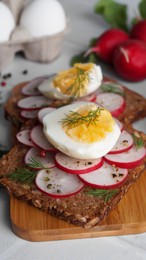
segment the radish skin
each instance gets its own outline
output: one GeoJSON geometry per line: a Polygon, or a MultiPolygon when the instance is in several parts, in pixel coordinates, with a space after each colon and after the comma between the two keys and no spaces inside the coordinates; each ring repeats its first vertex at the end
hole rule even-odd
{"type": "Polygon", "coordinates": [[[117,154],[110,154],[108,153],[105,157],[104,155],[104,160],[108,163],[112,165],[114,165],[118,167],[130,169],[134,168],[138,166],[143,162],[146,157],[146,151],[145,147],[142,147],[138,149],[134,146],[132,148],[125,152],[117,154]]]}
{"type": "Polygon", "coordinates": [[[93,52],[97,54],[97,56],[101,58],[104,61],[108,63],[112,63],[112,59],[113,53],[115,49],[119,44],[123,42],[129,38],[129,35],[124,31],[120,29],[116,28],[113,28],[106,31],[102,34],[100,36],[97,40],[95,46],[91,47],[84,55],[85,57],[89,55],[89,54],[93,52]]]}
{"type": "Polygon", "coordinates": [[[87,174],[83,174],[79,175],[79,177],[85,184],[94,188],[105,189],[110,189],[118,187],[126,180],[128,174],[128,170],[127,169],[123,169],[111,166],[111,165],[105,162],[104,162],[102,166],[98,169],[87,174]]]}
{"type": "Polygon", "coordinates": [[[68,173],[75,174],[82,174],[87,173],[94,170],[99,168],[101,167],[103,163],[103,159],[102,158],[91,160],[76,159],[66,155],[60,152],[57,152],[55,156],[55,163],[56,167],[68,173]]]}
{"type": "Polygon", "coordinates": [[[113,57],[113,64],[116,71],[123,79],[134,82],[144,80],[146,77],[146,45],[143,41],[131,39],[124,42],[117,47],[114,52],[113,57]]]}

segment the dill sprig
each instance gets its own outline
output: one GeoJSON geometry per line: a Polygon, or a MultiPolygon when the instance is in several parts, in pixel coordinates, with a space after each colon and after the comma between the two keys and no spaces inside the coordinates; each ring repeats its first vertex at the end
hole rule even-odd
{"type": "Polygon", "coordinates": [[[106,190],[102,189],[92,189],[88,191],[87,194],[102,198],[104,201],[104,202],[108,202],[116,193],[118,193],[119,190],[117,189],[112,190],[110,189],[106,190]]]}
{"type": "Polygon", "coordinates": [[[87,126],[87,128],[90,124],[95,125],[98,120],[98,119],[101,114],[101,110],[103,110],[103,109],[99,107],[95,110],[92,110],[88,111],[88,114],[84,116],[77,112],[71,111],[70,112],[67,116],[65,113],[66,117],[67,118],[65,118],[60,121],[63,125],[63,127],[68,127],[68,129],[75,127],[82,124],[86,124],[87,126]]]}
{"type": "Polygon", "coordinates": [[[144,142],[142,138],[141,137],[137,137],[134,133],[132,136],[133,136],[134,143],[137,149],[141,148],[144,144],[144,142]]]}
{"type": "Polygon", "coordinates": [[[124,96],[124,91],[118,87],[115,83],[111,84],[113,83],[103,83],[100,87],[100,89],[104,92],[111,92],[119,95],[124,96]]]}
{"type": "Polygon", "coordinates": [[[79,97],[80,97],[84,90],[85,86],[85,82],[89,82],[90,80],[89,72],[86,71],[78,67],[76,67],[77,71],[77,73],[74,83],[70,86],[68,88],[65,93],[65,94],[73,96],[74,98],[79,97]]]}
{"type": "Polygon", "coordinates": [[[27,167],[28,166],[32,168],[39,169],[39,168],[46,169],[47,169],[41,162],[34,157],[30,157],[32,158],[29,158],[30,163],[27,163],[27,167]]]}
{"type": "Polygon", "coordinates": [[[49,170],[49,168],[44,166],[41,162],[34,157],[32,157],[29,159],[30,163],[25,164],[23,168],[18,168],[13,172],[8,175],[8,178],[15,181],[25,184],[31,184],[34,180],[37,174],[37,171],[33,171],[30,169],[26,167],[29,167],[35,169],[44,169],[49,170]]]}
{"type": "Polygon", "coordinates": [[[31,171],[30,169],[24,168],[17,168],[15,172],[12,172],[12,173],[8,175],[8,178],[11,180],[25,184],[31,184],[35,178],[37,174],[37,171],[31,171]]]}

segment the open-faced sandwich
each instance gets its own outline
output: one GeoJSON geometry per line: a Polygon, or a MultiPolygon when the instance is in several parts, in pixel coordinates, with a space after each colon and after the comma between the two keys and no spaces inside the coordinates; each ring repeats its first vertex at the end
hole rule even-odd
{"type": "Polygon", "coordinates": [[[130,123],[139,118],[145,116],[146,110],[146,100],[136,93],[131,91],[115,82],[108,79],[103,79],[100,67],[90,63],[88,64],[76,64],[73,68],[48,77],[38,78],[29,82],[16,87],[13,92],[5,107],[8,117],[12,119],[13,124],[17,125],[17,129],[15,145],[8,154],[4,155],[0,162],[0,183],[6,187],[10,194],[17,198],[26,202],[56,217],[79,226],[88,227],[92,227],[98,225],[118,203],[130,187],[141,174],[145,168],[146,156],[146,137],[144,133],[139,132],[131,127],[130,123]]]}

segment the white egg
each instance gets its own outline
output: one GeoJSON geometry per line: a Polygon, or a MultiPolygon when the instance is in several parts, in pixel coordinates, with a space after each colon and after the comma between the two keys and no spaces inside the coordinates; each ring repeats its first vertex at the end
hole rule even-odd
{"type": "Polygon", "coordinates": [[[10,36],[12,32],[15,27],[15,21],[13,15],[11,11],[4,3],[0,2],[0,42],[4,42],[9,40],[10,38],[10,36]]]}
{"type": "Polygon", "coordinates": [[[24,27],[32,36],[37,37],[47,36],[51,35],[56,34],[65,30],[66,26],[66,17],[65,12],[61,4],[56,0],[34,0],[36,1],[31,1],[25,8],[22,12],[20,19],[20,25],[24,27]]]}
{"type": "MultiPolygon", "coordinates": [[[[102,73],[100,66],[97,65],[93,63],[84,63],[86,64],[81,64],[82,67],[85,67],[90,65],[91,68],[88,70],[89,80],[90,81],[86,82],[85,91],[82,91],[79,96],[74,96],[73,94],[68,92],[68,94],[63,93],[62,89],[58,86],[60,85],[56,86],[54,84],[54,78],[55,78],[57,74],[42,82],[42,84],[38,87],[40,92],[45,96],[51,98],[51,99],[66,100],[72,98],[82,97],[92,93],[93,92],[100,86],[103,78],[102,73]]],[[[70,73],[70,78],[72,79],[73,77],[72,72],[69,72],[73,69],[72,68],[68,70],[66,70],[66,73],[63,79],[63,84],[65,85],[68,80],[69,76],[68,76],[67,72],[70,73]]],[[[80,79],[79,88],[82,88],[83,83],[80,79]]],[[[65,70],[64,72],[60,72],[64,75],[65,70]]],[[[76,81],[76,78],[73,80],[76,81]]]]}
{"type": "Polygon", "coordinates": [[[89,102],[79,102],[73,104],[62,107],[45,116],[43,119],[44,131],[44,133],[46,137],[50,142],[53,145],[59,150],[65,154],[66,154],[74,158],[83,159],[94,159],[102,157],[110,151],[117,141],[119,137],[121,132],[119,127],[114,119],[112,119],[113,121],[113,127],[111,132],[107,132],[105,136],[97,141],[89,143],[87,142],[82,142],[78,140],[74,139],[73,139],[67,134],[62,125],[61,120],[72,111],[76,111],[80,108],[84,108],[86,105],[90,106],[94,104],[98,109],[99,105],[89,102]]]}

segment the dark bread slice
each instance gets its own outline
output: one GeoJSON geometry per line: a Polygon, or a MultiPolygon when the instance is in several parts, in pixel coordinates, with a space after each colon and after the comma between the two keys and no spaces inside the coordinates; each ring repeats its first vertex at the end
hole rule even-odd
{"type": "MultiPolygon", "coordinates": [[[[146,115],[146,100],[144,97],[137,93],[128,89],[129,88],[124,87],[125,94],[124,99],[125,97],[126,107],[124,111],[118,118],[121,121],[127,124],[130,124],[135,121],[145,117],[146,115]]],[[[25,97],[21,92],[21,90],[25,84],[28,84],[25,82],[20,84],[19,84],[13,88],[11,95],[11,96],[6,103],[4,107],[6,118],[10,120],[12,123],[13,127],[14,127],[19,130],[21,127],[27,120],[21,117],[20,114],[20,110],[17,105],[18,100],[19,100],[25,97]]],[[[52,103],[52,106],[58,107],[58,106],[62,105],[62,102],[58,101],[52,103]]],[[[109,78],[105,77],[104,80],[106,81],[117,82],[109,78]]]]}
{"type": "MultiPolygon", "coordinates": [[[[128,171],[128,176],[123,184],[118,187],[118,191],[107,202],[102,198],[87,194],[87,193],[91,188],[86,186],[82,191],[75,195],[65,198],[53,198],[39,191],[34,182],[30,185],[26,184],[22,184],[18,182],[11,180],[8,175],[12,173],[16,169],[24,166],[24,156],[28,148],[22,145],[18,144],[7,154],[3,156],[0,162],[0,182],[8,191],[10,195],[15,197],[26,202],[31,205],[56,217],[76,225],[81,226],[88,228],[96,226],[103,220],[106,218],[113,208],[115,208],[124,195],[141,174],[144,170],[146,165],[146,158],[140,166],[135,168],[128,171]]],[[[146,135],[133,129],[130,126],[127,130],[132,134],[133,133],[138,137],[142,137],[146,147],[146,135]]]]}

